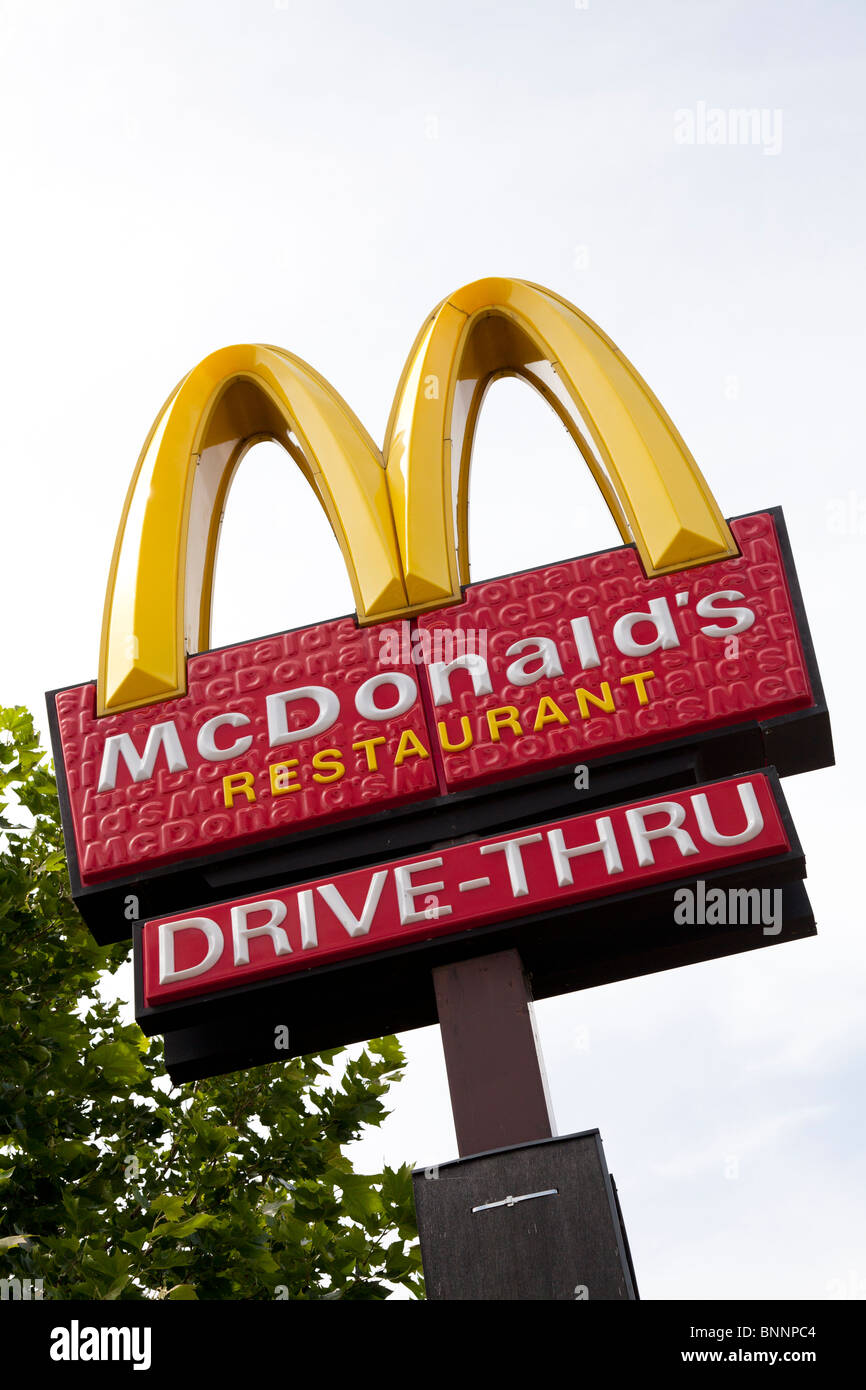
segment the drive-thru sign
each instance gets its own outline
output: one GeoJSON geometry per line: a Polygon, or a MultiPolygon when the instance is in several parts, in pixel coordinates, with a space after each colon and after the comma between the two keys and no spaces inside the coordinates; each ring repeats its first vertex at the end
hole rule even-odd
{"type": "MultiPolygon", "coordinates": [[[[602,330],[554,293],[519,280],[480,280],[443,301],[422,327],[400,379],[382,451],[336,391],[309,365],[279,348],[247,345],[216,351],[182,380],[158,416],[133,476],[112,559],[97,679],[50,693],[49,705],[74,898],[100,941],[134,935],[138,1019],[145,1031],[165,1033],[168,1062],[179,1078],[268,1058],[268,1029],[284,1020],[299,1051],[436,1020],[431,968],[511,947],[531,966],[537,994],[548,994],[810,934],[815,928],[802,885],[805,869],[778,778],[832,762],[828,718],[782,514],[772,507],[726,521],[681,437],[647,385],[602,330]],[[481,582],[469,581],[468,518],[472,440],[485,389],[500,375],[520,375],[557,411],[610,508],[624,540],[620,547],[481,582]],[[355,614],[212,651],[210,613],[219,529],[233,475],[247,448],[264,437],[279,441],[307,478],[338,538],[353,585],[355,614]],[[774,884],[788,905],[778,931],[757,920],[722,929],[673,922],[674,893],[697,881],[747,895],[774,884]]],[[[262,544],[288,544],[297,522],[274,515],[262,498],[262,544]]]]}

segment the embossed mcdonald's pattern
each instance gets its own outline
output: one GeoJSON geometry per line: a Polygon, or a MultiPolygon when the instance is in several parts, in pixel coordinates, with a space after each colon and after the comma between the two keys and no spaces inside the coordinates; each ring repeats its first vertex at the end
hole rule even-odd
{"type": "Polygon", "coordinates": [[[615,795],[772,765],[784,774],[832,762],[829,723],[781,512],[774,508],[727,522],[676,429],[642,378],[596,324],[552,292],[518,280],[484,280],[452,294],[425,322],[405,364],[381,452],[343,399],[312,367],[279,348],[249,345],[219,350],[196,367],[171,394],[144,445],[121,518],[108,584],[97,679],[48,695],[73,895],[99,940],[121,939],[135,924],[270,884],[282,885],[537,817],[567,816],[615,795]],[[469,581],[468,518],[472,443],[487,386],[502,374],[522,377],[547,400],[566,426],[616,520],[623,546],[503,578],[469,581]],[[266,436],[279,441],[310,482],[341,545],[357,602],[355,615],[210,651],[210,614],[220,521],[234,473],[248,447],[266,436]],[[572,765],[591,768],[589,791],[576,791],[572,765]],[[409,649],[391,650],[394,627],[409,634],[409,649]],[[481,633],[483,651],[460,647],[461,636],[481,633]]]}
{"type": "Polygon", "coordinates": [[[765,720],[813,707],[815,699],[773,517],[765,513],[738,519],[730,525],[740,554],[692,571],[646,579],[634,549],[624,548],[469,587],[463,605],[419,618],[433,651],[444,628],[457,646],[460,630],[487,632],[486,659],[469,659],[461,673],[436,664],[427,667],[447,790],[532,771],[557,761],[585,760],[748,720],[765,720]]]}
{"type": "Polygon", "coordinates": [[[59,692],[56,701],[59,734],[69,767],[68,794],[84,884],[135,872],[140,866],[157,865],[272,837],[436,793],[438,788],[414,667],[379,665],[375,629],[359,629],[350,617],[189,658],[187,692],[146,708],[96,717],[94,684],[59,692]]]}

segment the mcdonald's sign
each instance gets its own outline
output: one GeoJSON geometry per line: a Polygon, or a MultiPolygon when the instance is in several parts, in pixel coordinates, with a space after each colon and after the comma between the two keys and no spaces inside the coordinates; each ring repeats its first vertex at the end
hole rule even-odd
{"type": "MultiPolygon", "coordinates": [[[[569,818],[647,795],[767,769],[783,775],[832,763],[829,721],[782,514],[776,507],[726,521],[687,447],[656,397],[621,351],[585,315],[550,290],[519,280],[487,279],[444,299],[422,326],[401,375],[381,452],[338,392],[309,365],[280,348],[249,344],[215,351],[181,380],[153,424],[132,478],[112,557],[96,680],[49,693],[48,701],[74,897],[98,939],[110,941],[190,910],[323,879],[446,844],[569,818]],[[504,374],[524,378],[556,412],[601,491],[622,535],[621,547],[479,582],[469,578],[468,525],[472,444],[487,386],[504,374]],[[330,520],[351,580],[357,611],[346,617],[216,650],[210,649],[210,616],[220,523],[235,470],[252,443],[276,439],[300,468],[330,520]]],[[[797,859],[791,835],[773,851],[797,859]]]]}

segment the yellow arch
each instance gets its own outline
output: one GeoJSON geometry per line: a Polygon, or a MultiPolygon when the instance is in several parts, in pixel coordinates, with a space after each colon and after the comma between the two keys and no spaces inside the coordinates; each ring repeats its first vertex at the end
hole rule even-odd
{"type": "Polygon", "coordinates": [[[166,403],[148,437],[129,488],[112,560],[104,614],[98,684],[98,713],[116,712],[186,691],[185,655],[209,647],[213,575],[221,520],[233,474],[246,451],[257,441],[270,438],[282,444],[302,469],[326,511],[346,561],[360,618],[369,622],[404,610],[407,602],[381,455],[356,416],[330,384],[303,361],[275,347],[245,344],[214,352],[189,373],[166,403]]]}
{"type": "Polygon", "coordinates": [[[465,287],[439,305],[420,331],[397,387],[383,455],[335,388],[299,358],[273,346],[243,345],[217,350],[190,372],[167,401],[149,434],[131,482],[115,543],[104,612],[97,693],[98,714],[114,713],[186,692],[186,655],[209,647],[213,579],[221,520],[234,472],[249,446],[266,437],[281,443],[303,471],[326,511],[347,564],[360,622],[370,623],[456,602],[469,579],[468,496],[471,454],[478,412],[490,382],[503,375],[520,375],[542,394],[567,426],[609,505],[625,542],[634,539],[648,575],[681,569],[737,554],[729,529],[691,455],[663,408],[630,363],[592,321],[553,292],[520,280],[486,279],[465,287]]]}
{"type": "Polygon", "coordinates": [[[616,346],[587,316],[553,292],[522,280],[486,279],[471,283],[441,303],[422,327],[405,366],[394,401],[384,451],[409,602],[416,608],[456,601],[469,578],[468,537],[468,487],[475,426],[485,392],[496,377],[521,376],[540,392],[561,418],[591,470],[626,542],[634,540],[647,573],[653,576],[737,554],[731,533],[689,450],[654,394],[616,346]]]}

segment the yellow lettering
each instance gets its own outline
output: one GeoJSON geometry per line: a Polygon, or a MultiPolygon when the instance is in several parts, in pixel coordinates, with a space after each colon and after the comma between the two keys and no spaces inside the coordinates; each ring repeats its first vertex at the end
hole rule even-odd
{"type": "Polygon", "coordinates": [[[439,721],[437,725],[441,747],[446,752],[454,752],[461,751],[471,746],[473,742],[473,735],[468,717],[464,715],[460,719],[462,737],[463,741],[457,744],[451,743],[448,737],[447,728],[444,721],[439,721]]]}
{"type": "Polygon", "coordinates": [[[395,766],[400,766],[406,757],[413,756],[428,758],[430,754],[411,729],[405,729],[401,735],[397,752],[394,759],[395,766]]]}
{"type": "Polygon", "coordinates": [[[606,712],[613,712],[615,707],[609,683],[605,681],[601,683],[601,697],[578,686],[575,691],[581,717],[585,719],[591,716],[588,706],[590,702],[594,705],[606,712]]]}
{"type": "Polygon", "coordinates": [[[547,724],[553,722],[567,725],[569,721],[568,717],[561,709],[555,700],[548,696],[544,696],[540,699],[533,727],[534,731],[538,731],[547,724]]]}
{"type": "Polygon", "coordinates": [[[357,751],[364,750],[366,758],[368,770],[373,771],[378,770],[377,755],[375,751],[376,746],[386,743],[384,736],[378,736],[374,738],[362,740],[352,744],[353,751],[357,751]]]}
{"type": "Polygon", "coordinates": [[[301,790],[301,783],[290,781],[291,774],[290,770],[298,766],[297,758],[269,765],[270,785],[271,793],[276,796],[301,790]]]}
{"type": "Polygon", "coordinates": [[[322,783],[328,783],[341,780],[345,773],[345,767],[343,763],[340,750],[330,748],[317,751],[312,758],[312,766],[318,770],[313,773],[313,780],[322,783]]]}
{"type": "Polygon", "coordinates": [[[235,794],[243,794],[249,802],[255,802],[256,798],[254,787],[254,773],[248,772],[237,772],[226,776],[222,779],[224,799],[224,803],[227,808],[233,807],[235,794]]]}
{"type": "Polygon", "coordinates": [[[507,706],[488,711],[486,717],[492,741],[500,742],[500,728],[508,726],[517,737],[523,735],[519,720],[518,710],[512,706],[507,706]]]}
{"type": "Polygon", "coordinates": [[[654,678],[655,674],[652,670],[642,671],[642,672],[625,675],[620,678],[620,683],[625,684],[630,683],[634,685],[637,693],[639,705],[645,705],[649,703],[649,697],[645,688],[645,682],[650,679],[654,678]]]}

